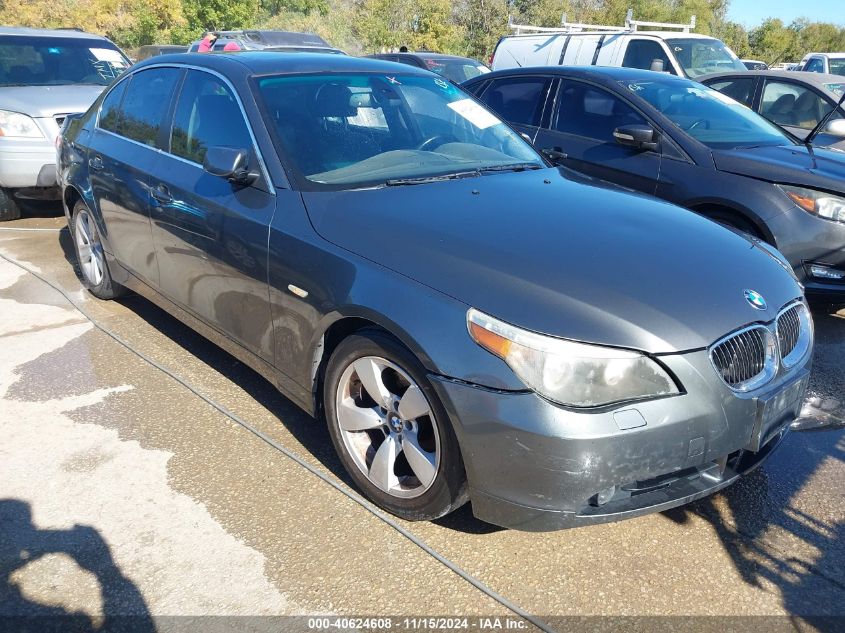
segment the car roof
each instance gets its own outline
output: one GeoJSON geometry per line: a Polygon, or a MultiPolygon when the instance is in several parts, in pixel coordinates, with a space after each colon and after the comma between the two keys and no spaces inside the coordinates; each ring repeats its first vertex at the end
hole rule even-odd
{"type": "Polygon", "coordinates": [[[466,84],[493,79],[502,76],[535,75],[562,76],[591,80],[610,84],[620,81],[640,81],[653,80],[658,78],[682,81],[691,81],[688,79],[671,74],[631,68],[607,66],[539,66],[535,67],[526,67],[496,71],[478,76],[467,81],[466,84]]]}
{"type": "Polygon", "coordinates": [[[703,82],[728,77],[748,76],[749,77],[773,77],[786,79],[815,86],[824,89],[825,84],[840,84],[845,83],[845,77],[839,75],[820,73],[779,70],[751,70],[747,71],[739,71],[708,74],[697,79],[703,82]]]}
{"type": "Polygon", "coordinates": [[[818,52],[809,53],[805,55],[805,59],[814,56],[822,56],[837,59],[841,58],[845,58],[845,52],[830,52],[822,53],[818,52]]]}
{"type": "Polygon", "coordinates": [[[44,29],[24,27],[4,27],[0,27],[0,37],[5,36],[22,36],[51,38],[94,39],[104,41],[110,41],[106,38],[96,34],[90,33],[73,28],[63,29],[44,29]]]}
{"type": "Polygon", "coordinates": [[[290,53],[266,51],[247,51],[224,53],[189,53],[164,55],[149,59],[137,64],[134,68],[170,63],[204,67],[226,74],[258,75],[279,74],[321,73],[380,72],[391,74],[413,74],[426,75],[428,71],[393,62],[370,58],[362,58],[343,55],[323,54],[306,52],[290,53]]]}
{"type": "Polygon", "coordinates": [[[367,55],[368,58],[383,59],[389,57],[401,56],[408,57],[414,57],[422,59],[441,60],[452,60],[471,63],[476,66],[481,63],[471,58],[434,52],[426,51],[408,51],[406,52],[384,53],[379,53],[367,55]]]}

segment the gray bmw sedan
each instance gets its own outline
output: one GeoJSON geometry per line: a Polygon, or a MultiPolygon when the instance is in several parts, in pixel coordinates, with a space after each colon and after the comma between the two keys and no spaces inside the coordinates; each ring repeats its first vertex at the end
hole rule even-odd
{"type": "Polygon", "coordinates": [[[325,422],[342,463],[366,497],[403,519],[435,519],[470,501],[477,518],[523,530],[545,530],[626,518],[683,504],[731,484],[776,449],[801,407],[812,351],[813,328],[798,281],[777,251],[664,202],[612,188],[550,165],[510,127],[459,88],[432,73],[388,62],[317,54],[164,55],[137,65],[112,85],[87,113],[68,122],[58,150],[63,198],[84,283],[97,298],[112,299],[129,288],[158,304],[247,363],[303,409],[325,422]]]}

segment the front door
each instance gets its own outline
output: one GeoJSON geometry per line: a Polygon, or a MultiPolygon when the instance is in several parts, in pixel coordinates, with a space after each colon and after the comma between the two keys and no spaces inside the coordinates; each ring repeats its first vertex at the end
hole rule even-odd
{"type": "Polygon", "coordinates": [[[181,87],[173,116],[167,152],[162,154],[151,174],[151,214],[156,251],[159,262],[162,294],[269,362],[274,361],[267,279],[267,255],[269,228],[276,205],[276,196],[260,167],[259,157],[239,102],[230,86],[216,75],[198,70],[189,70],[181,87]],[[208,148],[222,146],[245,150],[249,156],[248,168],[262,174],[251,186],[242,186],[204,171],[203,162],[208,148]]]}
{"type": "Polygon", "coordinates": [[[594,177],[650,194],[655,192],[660,174],[661,156],[658,151],[636,149],[618,144],[613,134],[617,127],[634,124],[648,125],[646,119],[624,100],[604,89],[587,83],[567,79],[562,81],[548,127],[540,130],[535,141],[535,147],[557,157],[558,163],[594,177]]]}

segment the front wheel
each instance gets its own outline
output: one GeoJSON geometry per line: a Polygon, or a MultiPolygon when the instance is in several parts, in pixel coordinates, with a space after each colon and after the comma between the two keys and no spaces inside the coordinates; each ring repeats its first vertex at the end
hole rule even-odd
{"type": "Polygon", "coordinates": [[[386,510],[406,520],[431,520],[445,515],[464,504],[468,498],[466,479],[458,443],[445,410],[427,379],[426,372],[417,359],[404,347],[385,333],[370,331],[351,336],[341,343],[330,358],[324,383],[323,397],[330,435],[345,469],[367,497],[386,510]]]}
{"type": "Polygon", "coordinates": [[[124,288],[112,280],[96,224],[87,206],[81,201],[75,205],[72,218],[73,229],[72,233],[74,248],[81,273],[83,282],[93,295],[101,299],[113,299],[125,292],[124,288]]]}

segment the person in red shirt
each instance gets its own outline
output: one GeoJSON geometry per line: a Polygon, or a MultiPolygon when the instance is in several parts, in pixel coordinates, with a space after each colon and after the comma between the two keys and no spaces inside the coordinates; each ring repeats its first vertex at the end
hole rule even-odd
{"type": "Polygon", "coordinates": [[[198,52],[203,53],[211,52],[215,43],[218,39],[218,35],[214,32],[210,32],[205,35],[200,43],[198,48],[198,52]]]}

